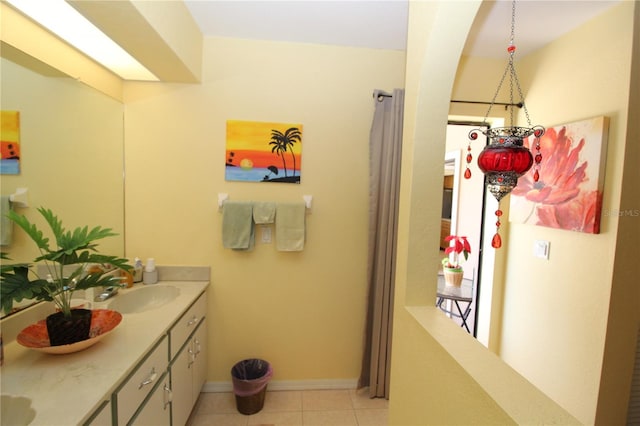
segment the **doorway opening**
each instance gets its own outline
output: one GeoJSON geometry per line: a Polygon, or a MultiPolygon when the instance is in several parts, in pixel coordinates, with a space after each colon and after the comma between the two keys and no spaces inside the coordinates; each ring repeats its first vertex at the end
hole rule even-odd
{"type": "MultiPolygon", "coordinates": [[[[472,144],[470,152],[467,151],[468,135],[471,130],[480,127],[487,127],[486,123],[470,121],[448,121],[446,137],[446,152],[444,161],[443,184],[443,207],[442,211],[440,248],[443,252],[448,245],[443,239],[448,235],[466,236],[471,246],[471,253],[463,265],[464,273],[464,278],[472,283],[472,293],[471,312],[466,322],[471,334],[477,336],[478,313],[480,308],[479,299],[481,288],[481,276],[486,202],[485,179],[483,174],[476,168],[472,168],[472,176],[468,180],[463,177],[465,168],[462,163],[469,153],[476,159],[478,155],[485,146],[481,144],[472,144]]],[[[462,325],[462,320],[452,315],[452,319],[462,325]]]]}

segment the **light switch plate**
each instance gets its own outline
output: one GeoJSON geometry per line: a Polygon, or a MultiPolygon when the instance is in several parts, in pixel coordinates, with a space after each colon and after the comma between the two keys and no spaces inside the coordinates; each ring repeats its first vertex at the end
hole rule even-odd
{"type": "Polygon", "coordinates": [[[534,256],[540,258],[549,260],[549,256],[550,242],[548,241],[540,240],[536,240],[534,243],[534,249],[533,247],[534,256]]]}
{"type": "Polygon", "coordinates": [[[268,226],[262,226],[261,232],[262,240],[263,243],[271,243],[272,239],[272,228],[268,226]]]}

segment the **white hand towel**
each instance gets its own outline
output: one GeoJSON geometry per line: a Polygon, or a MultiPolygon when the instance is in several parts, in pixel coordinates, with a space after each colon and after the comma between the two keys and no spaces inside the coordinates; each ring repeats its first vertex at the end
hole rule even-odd
{"type": "Polygon", "coordinates": [[[222,231],[223,247],[238,250],[245,250],[250,249],[253,245],[254,234],[253,219],[252,213],[253,207],[253,202],[231,201],[225,201],[223,205],[223,216],[222,231]]]}
{"type": "Polygon", "coordinates": [[[273,202],[255,202],[253,205],[253,219],[256,224],[270,224],[274,223],[276,212],[276,204],[273,202]]]}
{"type": "Polygon", "coordinates": [[[280,251],[302,251],[304,247],[305,237],[305,222],[306,208],[304,202],[298,203],[281,203],[277,204],[275,225],[276,239],[276,248],[280,251]]]}

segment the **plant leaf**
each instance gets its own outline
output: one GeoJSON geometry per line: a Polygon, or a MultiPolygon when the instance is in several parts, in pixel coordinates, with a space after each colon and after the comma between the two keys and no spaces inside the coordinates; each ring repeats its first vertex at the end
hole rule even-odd
{"type": "Polygon", "coordinates": [[[7,217],[25,231],[41,250],[49,251],[49,239],[45,237],[42,232],[23,215],[18,215],[15,211],[11,210],[6,214],[6,218],[7,217]]]}
{"type": "Polygon", "coordinates": [[[0,275],[0,306],[5,313],[9,313],[13,306],[14,301],[19,302],[24,299],[52,300],[48,296],[45,288],[48,283],[44,280],[38,279],[32,281],[28,279],[29,270],[28,265],[22,264],[16,265],[3,265],[0,275]]]}
{"type": "MultiPolygon", "coordinates": [[[[97,226],[91,229],[87,226],[75,228],[72,232],[65,230],[62,223],[52,211],[41,207],[38,210],[49,226],[55,237],[57,246],[52,250],[49,245],[49,239],[44,237],[42,232],[24,216],[11,211],[6,216],[23,229],[37,245],[41,253],[34,262],[45,261],[58,263],[61,272],[63,265],[79,265],[66,276],[55,276],[53,283],[42,279],[30,280],[28,276],[30,264],[1,265],[0,306],[6,313],[12,309],[14,301],[19,301],[23,299],[52,300],[58,300],[61,295],[69,296],[72,291],[98,286],[119,285],[120,279],[109,275],[93,274],[84,276],[84,265],[88,263],[109,264],[128,271],[132,269],[126,258],[97,254],[95,241],[104,238],[117,235],[109,228],[104,228],[97,226]]],[[[7,259],[6,253],[2,253],[2,259],[7,259]]]]}

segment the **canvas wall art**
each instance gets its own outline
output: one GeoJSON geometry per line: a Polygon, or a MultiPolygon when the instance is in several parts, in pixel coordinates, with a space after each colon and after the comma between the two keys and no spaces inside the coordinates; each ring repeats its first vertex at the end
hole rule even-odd
{"type": "MultiPolygon", "coordinates": [[[[608,129],[608,117],[601,116],[594,118],[548,128],[540,140],[543,159],[540,168],[540,177],[538,182],[534,182],[532,170],[519,178],[517,187],[511,193],[509,218],[511,222],[537,225],[554,228],[595,234],[599,233],[601,216],[608,129]]],[[[533,142],[533,137],[525,139],[525,145],[531,149],[533,142]]]]}
{"type": "Polygon", "coordinates": [[[261,182],[293,183],[300,184],[301,178],[302,124],[264,122],[229,120],[227,124],[226,135],[226,147],[225,180],[230,181],[261,182]]]}
{"type": "Polygon", "coordinates": [[[18,111],[0,111],[0,151],[1,155],[0,164],[0,174],[15,175],[20,174],[20,119],[18,111]]]}

